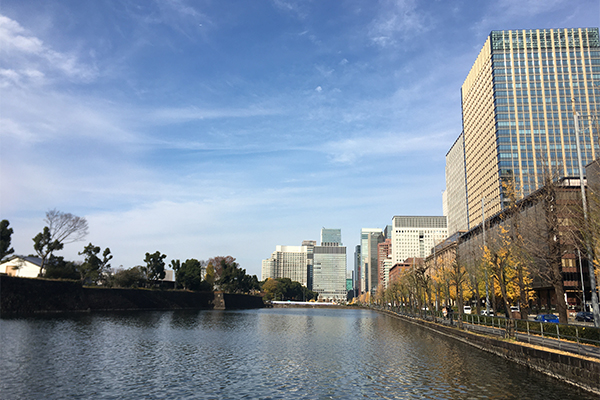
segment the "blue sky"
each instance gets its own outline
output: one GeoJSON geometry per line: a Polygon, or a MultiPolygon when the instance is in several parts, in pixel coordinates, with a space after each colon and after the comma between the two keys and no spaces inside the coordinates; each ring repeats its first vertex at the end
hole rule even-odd
{"type": "Polygon", "coordinates": [[[0,9],[0,218],[10,220],[16,254],[33,254],[32,237],[42,230],[45,211],[55,208],[87,218],[91,229],[86,241],[67,245],[59,254],[73,260],[88,242],[113,250],[113,267],[141,265],[146,252],[162,251],[169,260],[232,255],[250,273],[260,276],[261,259],[268,258],[277,244],[298,245],[304,240],[318,240],[321,227],[341,228],[350,270],[354,246],[360,241],[360,228],[385,227],[394,215],[442,215],[445,155],[461,130],[460,87],[491,30],[537,28],[594,27],[600,23],[599,1],[544,0],[450,1],[293,1],[281,0],[247,1],[125,0],[105,1],[1,0],[0,9]]]}

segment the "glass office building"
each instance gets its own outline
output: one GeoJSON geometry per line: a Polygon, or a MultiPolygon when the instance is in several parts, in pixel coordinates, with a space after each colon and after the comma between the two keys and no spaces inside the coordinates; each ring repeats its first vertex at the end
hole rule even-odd
{"type": "Polygon", "coordinates": [[[600,100],[600,48],[598,27],[572,29],[549,29],[492,31],[461,88],[467,216],[469,229],[480,223],[482,218],[482,198],[485,202],[486,218],[498,212],[507,202],[507,182],[513,186],[518,198],[522,198],[543,186],[544,178],[548,176],[578,176],[575,117],[578,113],[581,150],[584,166],[600,156],[598,137],[598,116],[600,100]]]}
{"type": "Polygon", "coordinates": [[[321,246],[332,245],[342,245],[341,238],[341,229],[335,229],[321,228],[321,246]]]}

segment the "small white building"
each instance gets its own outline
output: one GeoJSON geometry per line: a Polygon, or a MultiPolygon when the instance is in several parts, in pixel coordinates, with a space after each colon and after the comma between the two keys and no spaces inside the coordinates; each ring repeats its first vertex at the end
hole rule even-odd
{"type": "Polygon", "coordinates": [[[28,257],[15,255],[8,258],[0,263],[0,273],[5,273],[10,276],[27,277],[33,278],[38,277],[42,261],[40,257],[26,256],[28,257]]]}

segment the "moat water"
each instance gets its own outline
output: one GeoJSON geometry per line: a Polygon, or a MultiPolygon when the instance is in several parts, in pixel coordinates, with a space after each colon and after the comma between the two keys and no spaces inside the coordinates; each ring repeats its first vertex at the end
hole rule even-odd
{"type": "Polygon", "coordinates": [[[386,315],[367,310],[347,309],[264,309],[241,311],[188,311],[122,312],[0,319],[0,398],[5,399],[112,399],[135,398],[158,399],[337,399],[373,398],[396,399],[593,399],[592,395],[526,368],[386,315]]]}

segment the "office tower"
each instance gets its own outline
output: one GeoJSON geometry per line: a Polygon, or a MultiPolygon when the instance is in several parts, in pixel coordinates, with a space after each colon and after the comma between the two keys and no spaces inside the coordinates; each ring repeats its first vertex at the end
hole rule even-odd
{"type": "Polygon", "coordinates": [[[353,281],[354,297],[358,297],[361,292],[361,275],[362,271],[361,266],[361,248],[360,244],[355,246],[354,259],[354,268],[353,281]]]}
{"type": "MultiPolygon", "coordinates": [[[[377,260],[379,279],[379,284],[383,285],[383,289],[387,289],[390,281],[389,278],[389,271],[393,265],[392,258],[392,238],[385,238],[384,242],[378,243],[378,256],[377,260]]],[[[391,235],[391,228],[389,232],[391,235]]]]}
{"type": "Polygon", "coordinates": [[[469,231],[467,208],[467,196],[465,174],[464,145],[464,135],[461,134],[446,155],[446,163],[445,172],[446,182],[444,215],[447,216],[448,230],[449,236],[459,231],[469,231]]]}
{"type": "Polygon", "coordinates": [[[341,238],[341,229],[332,229],[322,228],[321,233],[321,246],[332,244],[342,245],[341,238]]]}
{"type": "Polygon", "coordinates": [[[270,278],[289,278],[293,281],[298,282],[310,289],[311,285],[310,278],[310,267],[312,263],[312,259],[314,246],[309,245],[297,246],[292,246],[276,245],[276,251],[272,253],[271,257],[262,261],[261,281],[270,278]]]}
{"type": "Polygon", "coordinates": [[[442,216],[394,216],[392,220],[393,221],[392,246],[392,256],[393,264],[401,263],[410,258],[425,258],[431,253],[431,249],[437,244],[444,240],[448,236],[447,221],[446,217],[442,216]]]}
{"type": "Polygon", "coordinates": [[[360,259],[361,279],[361,293],[366,293],[371,292],[373,295],[378,284],[377,255],[377,245],[384,241],[384,237],[383,230],[378,228],[363,228],[361,231],[361,255],[360,259]]]}
{"type": "Polygon", "coordinates": [[[515,192],[519,199],[542,187],[545,176],[578,176],[578,169],[574,114],[578,113],[583,165],[589,164],[599,155],[598,132],[593,119],[598,116],[600,99],[600,45],[598,28],[578,28],[574,29],[544,29],[492,31],[485,43],[461,88],[468,223],[470,228],[482,222],[482,198],[486,217],[498,213],[505,204],[510,191],[515,192]]]}
{"type": "Polygon", "coordinates": [[[319,300],[346,300],[347,296],[346,283],[346,267],[347,263],[346,252],[346,247],[336,245],[332,246],[314,246],[313,275],[313,281],[312,290],[319,293],[319,300]]]}
{"type": "Polygon", "coordinates": [[[312,290],[319,293],[319,299],[324,300],[346,300],[347,296],[346,283],[346,270],[347,264],[346,247],[341,246],[341,229],[332,229],[322,228],[321,233],[321,245],[312,247],[313,254],[312,267],[312,290]]]}

